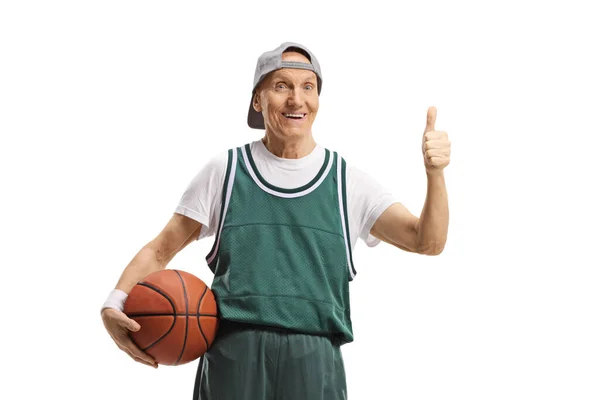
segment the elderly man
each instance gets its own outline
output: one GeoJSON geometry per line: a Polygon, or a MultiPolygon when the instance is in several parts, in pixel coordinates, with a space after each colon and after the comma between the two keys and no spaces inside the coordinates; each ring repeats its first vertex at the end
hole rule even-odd
{"type": "Polygon", "coordinates": [[[450,145],[446,133],[435,130],[436,109],[432,107],[428,111],[422,149],[428,185],[424,208],[418,219],[369,176],[345,162],[339,154],[317,145],[310,130],[318,112],[322,80],[320,66],[314,54],[300,44],[287,42],[261,56],[258,60],[248,118],[249,127],[266,130],[263,138],[214,156],[190,183],[172,217],[161,233],[138,253],[126,268],[101,311],[105,326],[119,347],[137,361],[156,367],[153,359],[135,346],[127,335],[128,330],[139,330],[139,325],[122,314],[123,303],[131,288],[146,275],[166,267],[170,260],[192,241],[215,235],[214,244],[206,259],[214,275],[212,289],[217,299],[221,321],[218,335],[210,350],[200,359],[193,399],[323,399],[346,399],[346,380],[340,346],[353,340],[348,284],[357,274],[351,253],[359,237],[372,247],[381,240],[407,251],[432,255],[439,254],[445,245],[448,225],[448,207],[443,170],[449,163],[450,145]]]}

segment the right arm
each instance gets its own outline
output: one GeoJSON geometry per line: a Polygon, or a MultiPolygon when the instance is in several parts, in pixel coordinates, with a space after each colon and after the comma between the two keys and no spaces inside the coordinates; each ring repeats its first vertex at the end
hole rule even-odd
{"type": "Polygon", "coordinates": [[[139,331],[140,325],[134,320],[129,318],[122,312],[124,301],[136,284],[152,273],[165,269],[170,261],[183,249],[190,243],[201,237],[207,237],[213,234],[219,223],[218,219],[221,195],[228,162],[228,150],[214,157],[202,168],[192,180],[183,194],[172,217],[159,235],[144,246],[129,263],[123,271],[116,285],[115,290],[108,299],[102,311],[102,319],[107,330],[119,348],[124,351],[135,360],[146,365],[158,367],[152,357],[139,349],[128,335],[130,331],[139,331]]]}
{"type": "MultiPolygon", "coordinates": [[[[154,272],[165,269],[167,265],[176,255],[180,251],[199,236],[202,226],[199,222],[175,212],[172,217],[160,234],[141,249],[125,268],[115,288],[128,294],[135,285],[145,277],[154,272]]],[[[136,331],[141,328],[137,322],[129,318],[121,311],[111,308],[104,308],[101,313],[103,322],[108,332],[119,348],[125,352],[136,361],[157,368],[158,366],[151,356],[145,353],[136,346],[129,335],[129,331],[136,331]]]]}
{"type": "Polygon", "coordinates": [[[143,247],[130,262],[124,270],[115,288],[123,291],[128,294],[134,286],[145,277],[154,272],[165,269],[167,265],[175,256],[180,251],[197,238],[200,233],[202,225],[198,222],[188,217],[175,213],[165,227],[158,236],[143,247]]]}

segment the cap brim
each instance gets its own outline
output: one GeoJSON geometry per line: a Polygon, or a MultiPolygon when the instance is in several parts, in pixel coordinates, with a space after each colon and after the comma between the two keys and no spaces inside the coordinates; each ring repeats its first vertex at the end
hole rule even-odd
{"type": "Polygon", "coordinates": [[[257,129],[265,129],[264,120],[262,114],[262,113],[256,111],[253,106],[252,97],[251,99],[248,113],[248,117],[247,121],[250,128],[257,129]]]}

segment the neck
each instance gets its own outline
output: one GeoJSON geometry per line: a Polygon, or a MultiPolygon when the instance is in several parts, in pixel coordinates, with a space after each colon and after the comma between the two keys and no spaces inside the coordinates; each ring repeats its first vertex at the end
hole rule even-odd
{"type": "Polygon", "coordinates": [[[284,140],[266,132],[262,140],[263,143],[269,152],[280,158],[296,159],[304,157],[310,154],[316,146],[316,143],[313,138],[311,132],[308,136],[289,138],[284,140]]]}

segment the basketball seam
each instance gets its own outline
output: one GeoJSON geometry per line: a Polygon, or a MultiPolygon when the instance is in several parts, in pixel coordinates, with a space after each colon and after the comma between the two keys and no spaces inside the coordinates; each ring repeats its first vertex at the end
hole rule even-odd
{"type": "MultiPolygon", "coordinates": [[[[185,320],[185,332],[183,344],[181,352],[179,357],[175,363],[172,365],[177,365],[180,361],[184,353],[185,348],[187,339],[188,327],[188,317],[186,317],[185,320]]],[[[177,274],[182,284],[184,294],[185,304],[185,310],[186,316],[188,313],[188,300],[186,288],[184,281],[180,274],[177,270],[174,270],[177,274]]]]}
{"type": "Polygon", "coordinates": [[[208,286],[205,286],[205,288],[202,294],[199,299],[197,309],[197,314],[196,312],[197,317],[197,321],[200,332],[206,344],[206,348],[208,351],[208,345],[209,347],[208,341],[203,331],[200,320],[200,316],[201,316],[200,312],[200,308],[202,301],[202,300],[208,289],[208,286]]]}
{"type": "Polygon", "coordinates": [[[187,313],[189,314],[179,313],[175,314],[169,313],[131,313],[133,314],[128,314],[129,318],[134,317],[139,318],[157,316],[173,316],[180,317],[178,316],[199,317],[218,317],[218,315],[216,314],[206,314],[198,313],[200,314],[195,314],[187,313]]]}
{"type": "Polygon", "coordinates": [[[147,350],[159,342],[171,332],[177,320],[176,317],[176,309],[174,303],[170,297],[159,289],[145,282],[140,282],[136,285],[140,285],[155,291],[166,298],[172,306],[173,312],[172,317],[173,315],[173,322],[171,326],[167,332],[155,341],[146,347],[140,350],[145,351],[147,350]]]}

